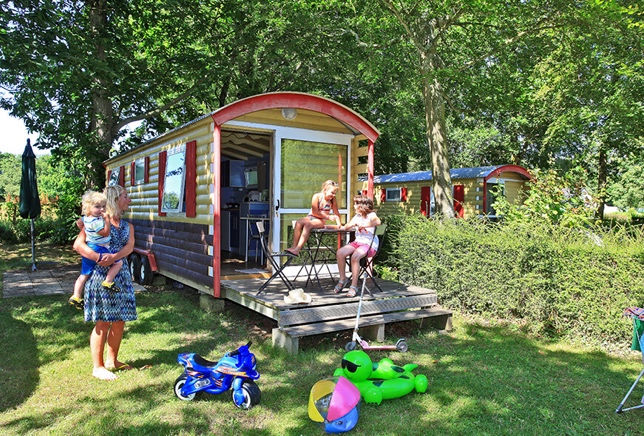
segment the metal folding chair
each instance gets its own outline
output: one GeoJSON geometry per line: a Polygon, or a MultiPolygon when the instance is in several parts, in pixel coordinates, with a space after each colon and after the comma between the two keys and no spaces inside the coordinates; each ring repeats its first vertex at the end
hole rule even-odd
{"type": "MultiPolygon", "coordinates": [[[[628,307],[622,315],[631,317],[633,324],[633,340],[631,349],[642,351],[642,360],[644,364],[644,315],[644,309],[635,307],[628,307]]],[[[644,368],[630,388],[622,401],[619,405],[615,412],[619,413],[635,409],[644,408],[644,396],[642,399],[641,403],[635,406],[625,408],[623,407],[629,397],[644,374],[644,368]]]]}
{"type": "MultiPolygon", "coordinates": [[[[371,257],[366,256],[360,260],[361,268],[359,274],[360,277],[366,277],[370,278],[373,283],[380,292],[383,292],[381,288],[376,281],[373,273],[374,269],[373,268],[375,259],[377,258],[383,246],[385,238],[387,225],[382,223],[380,226],[376,227],[375,231],[375,235],[377,236],[379,241],[378,248],[375,255],[371,257]]],[[[370,245],[370,249],[372,248],[370,245]]]]}
{"type": "Polygon", "coordinates": [[[293,285],[282,270],[287,267],[293,259],[293,257],[271,252],[268,248],[265,235],[264,223],[260,221],[256,223],[258,231],[259,241],[265,257],[270,264],[273,272],[272,276],[258,289],[257,296],[276,278],[279,277],[282,281],[289,291],[294,289],[293,285]],[[276,260],[282,257],[286,257],[287,259],[285,263],[281,264],[276,260]]]}

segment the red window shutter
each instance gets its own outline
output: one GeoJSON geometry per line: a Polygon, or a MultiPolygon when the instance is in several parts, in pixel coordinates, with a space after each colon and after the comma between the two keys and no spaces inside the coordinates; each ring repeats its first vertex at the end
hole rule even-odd
{"type": "Polygon", "coordinates": [[[121,166],[119,172],[119,180],[118,184],[123,187],[125,187],[125,166],[121,166]]]}
{"type": "Polygon", "coordinates": [[[144,159],[144,183],[149,183],[149,175],[150,157],[148,156],[147,155],[144,159]]]}
{"type": "Polygon", "coordinates": [[[455,213],[455,216],[459,218],[463,218],[464,214],[463,201],[464,203],[464,185],[453,185],[453,195],[454,203],[453,205],[455,213]]]}
{"type": "Polygon", "coordinates": [[[134,161],[132,161],[130,165],[130,182],[131,186],[135,186],[135,176],[136,162],[134,161]]]}
{"type": "Polygon", "coordinates": [[[382,188],[380,192],[380,199],[381,203],[382,203],[386,202],[386,189],[384,188],[382,188]]]}
{"type": "Polygon", "coordinates": [[[407,201],[407,189],[406,187],[402,187],[401,190],[401,201],[407,201]]]}
{"type": "Polygon", "coordinates": [[[162,205],[164,188],[167,157],[167,151],[163,151],[159,153],[159,160],[158,185],[158,216],[166,216],[166,212],[162,212],[162,205]]]}
{"type": "Polygon", "coordinates": [[[196,160],[196,149],[197,141],[191,141],[186,144],[186,172],[185,189],[186,211],[186,217],[195,217],[196,215],[196,160]]]}

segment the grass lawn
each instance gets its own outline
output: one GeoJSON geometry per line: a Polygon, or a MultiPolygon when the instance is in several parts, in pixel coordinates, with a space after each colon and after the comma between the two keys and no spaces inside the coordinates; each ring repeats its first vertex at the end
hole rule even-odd
{"type": "MultiPolygon", "coordinates": [[[[310,388],[319,380],[330,376],[340,364],[346,337],[329,335],[307,339],[300,354],[292,356],[271,347],[269,321],[231,303],[224,314],[203,312],[199,307],[197,294],[173,289],[153,288],[137,295],[139,320],[128,323],[119,357],[136,367],[152,365],[151,369],[122,372],[114,383],[92,379],[88,340],[92,325],[83,322],[81,314],[67,305],[67,295],[0,299],[0,402],[0,435],[69,435],[233,435],[320,435],[325,433],[308,417],[307,405],[310,388]],[[185,402],[175,398],[171,387],[183,369],[176,361],[178,352],[197,352],[213,361],[251,339],[260,374],[261,404],[246,412],[235,408],[228,393],[185,402]]],[[[373,360],[389,357],[397,364],[418,363],[415,373],[428,375],[429,388],[426,394],[412,394],[377,405],[362,404],[354,435],[480,434],[485,435],[605,435],[641,434],[644,409],[618,414],[613,413],[642,367],[641,353],[630,352],[617,356],[564,343],[531,338],[512,326],[477,321],[456,315],[453,332],[447,335],[421,329],[413,322],[396,326],[386,342],[394,342],[400,333],[408,336],[409,353],[370,352],[373,360]]],[[[631,395],[631,405],[642,399],[644,384],[631,395]]],[[[2,247],[0,272],[7,269],[4,252],[10,248],[2,247]]]]}

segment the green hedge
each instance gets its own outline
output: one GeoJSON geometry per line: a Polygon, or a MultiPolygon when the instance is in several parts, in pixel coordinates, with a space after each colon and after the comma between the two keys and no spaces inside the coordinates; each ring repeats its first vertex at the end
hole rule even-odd
{"type": "MultiPolygon", "coordinates": [[[[75,220],[68,217],[44,218],[40,217],[34,220],[35,240],[41,242],[45,242],[57,245],[67,245],[78,235],[78,228],[75,224],[75,220]]],[[[31,220],[19,218],[15,222],[0,220],[0,244],[11,244],[28,243],[31,239],[31,220]]]]}
{"type": "Polygon", "coordinates": [[[515,226],[477,221],[454,220],[443,222],[413,216],[405,217],[390,217],[388,273],[394,271],[400,281],[436,290],[441,304],[461,311],[521,321],[531,332],[556,336],[566,336],[593,344],[622,344],[630,340],[631,326],[621,315],[626,306],[644,306],[644,248],[641,230],[635,234],[617,229],[592,231],[532,226],[515,226]]]}
{"type": "MultiPolygon", "coordinates": [[[[54,203],[48,202],[41,205],[42,210],[40,216],[34,220],[35,236],[37,241],[50,243],[56,245],[66,245],[78,235],[78,229],[75,223],[79,216],[78,196],[66,194],[61,194],[54,203]]],[[[15,202],[0,203],[0,243],[14,244],[30,242],[31,237],[31,220],[20,218],[18,211],[19,204],[15,202]]]]}

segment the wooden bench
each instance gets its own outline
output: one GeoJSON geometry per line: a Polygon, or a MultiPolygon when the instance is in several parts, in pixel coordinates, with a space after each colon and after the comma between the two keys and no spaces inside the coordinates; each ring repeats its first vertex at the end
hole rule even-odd
{"type": "MultiPolygon", "coordinates": [[[[389,323],[419,319],[431,318],[434,326],[442,331],[451,331],[451,311],[444,309],[438,305],[435,293],[393,298],[387,298],[363,301],[359,324],[362,335],[376,341],[383,342],[385,325],[389,323]]],[[[346,330],[351,330],[355,327],[355,323],[359,302],[317,307],[290,308],[280,311],[278,321],[278,328],[273,329],[272,334],[273,345],[286,348],[289,353],[296,354],[299,349],[299,338],[314,335],[346,330]]]]}

